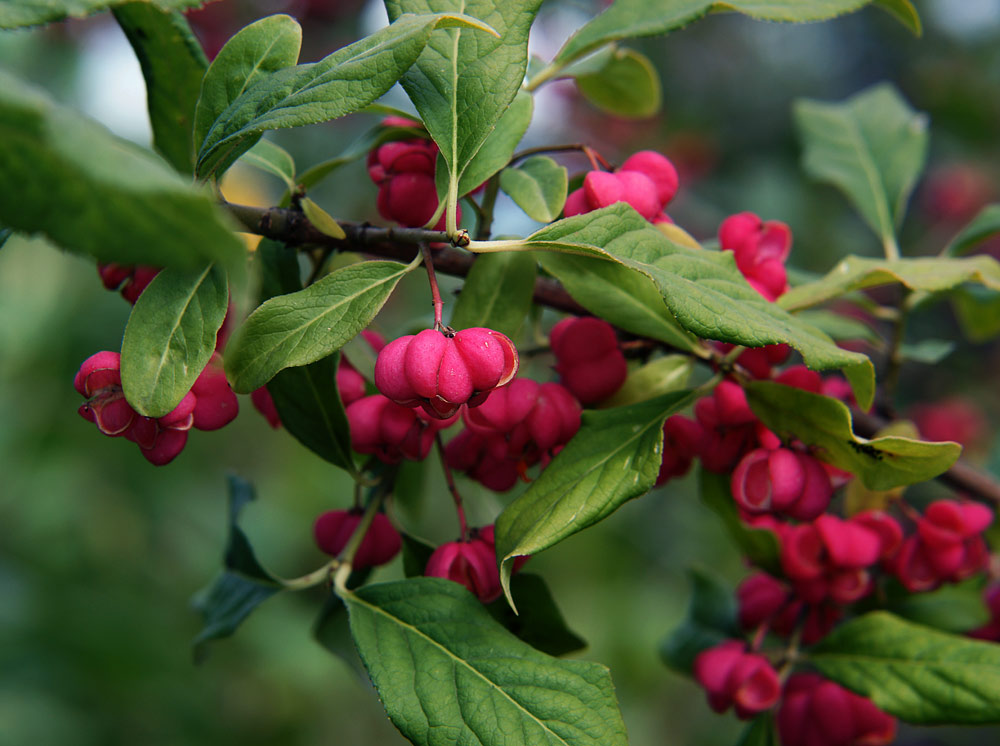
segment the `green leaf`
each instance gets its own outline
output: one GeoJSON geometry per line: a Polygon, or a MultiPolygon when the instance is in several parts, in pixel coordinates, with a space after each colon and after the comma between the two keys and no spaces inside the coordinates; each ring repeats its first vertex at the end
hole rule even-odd
{"type": "Polygon", "coordinates": [[[850,256],[841,261],[825,276],[819,280],[792,288],[777,301],[780,306],[789,310],[805,308],[829,301],[852,291],[886,284],[899,283],[910,289],[934,293],[946,291],[968,282],[981,284],[993,290],[1000,290],[1000,264],[990,256],[981,255],[964,258],[941,258],[935,257],[889,260],[850,256]]]}
{"type": "Polygon", "coordinates": [[[690,391],[667,394],[647,402],[609,410],[584,412],[582,426],[574,437],[524,493],[504,509],[495,523],[497,556],[501,561],[501,580],[506,594],[512,605],[509,583],[514,557],[537,553],[602,520],[626,502],[647,492],[654,484],[662,461],[663,423],[667,416],[681,409],[692,401],[690,391]]]}
{"type": "Polygon", "coordinates": [[[115,9],[114,15],[133,48],[140,63],[146,85],[148,110],[153,133],[153,147],[182,174],[193,174],[194,156],[192,133],[195,107],[208,62],[185,17],[180,12],[161,10],[148,2],[130,2],[115,9]]]}
{"type": "Polygon", "coordinates": [[[348,664],[359,678],[363,680],[366,675],[363,664],[358,654],[350,632],[347,610],[342,600],[336,594],[331,592],[326,597],[322,608],[312,628],[314,638],[327,650],[348,664]]]}
{"type": "Polygon", "coordinates": [[[307,197],[303,197],[300,202],[301,206],[306,217],[321,233],[336,239],[341,240],[346,238],[346,234],[336,220],[312,200],[307,197]]]}
{"type": "Polygon", "coordinates": [[[233,389],[239,393],[249,393],[263,385],[284,368],[306,365],[326,357],[337,350],[369,324],[385,302],[401,278],[415,266],[385,261],[367,261],[334,271],[304,290],[272,298],[257,308],[230,340],[226,352],[226,367],[233,389]]]}
{"type": "MultiPolygon", "coordinates": [[[[68,18],[80,18],[104,10],[125,4],[126,0],[5,0],[0,6],[0,29],[11,29],[58,21],[68,18]]],[[[151,0],[150,5],[165,11],[192,8],[200,6],[204,0],[151,0]]]]}
{"type": "Polygon", "coordinates": [[[404,573],[407,578],[423,576],[428,562],[436,547],[414,536],[402,533],[402,550],[404,573]]]}
{"type": "Polygon", "coordinates": [[[896,247],[896,231],[902,221],[909,196],[924,166],[928,143],[927,116],[913,110],[891,84],[879,84],[840,103],[831,104],[805,100],[797,101],[794,108],[796,124],[804,146],[803,165],[814,178],[833,184],[844,193],[882,241],[890,255],[896,247]]]}
{"type": "Polygon", "coordinates": [[[362,335],[358,335],[344,345],[340,352],[355,369],[366,381],[374,382],[374,369],[378,354],[369,342],[362,335]]]}
{"type": "Polygon", "coordinates": [[[271,298],[302,290],[302,283],[297,250],[273,240],[263,238],[253,256],[253,266],[257,269],[259,277],[258,305],[271,298]]]}
{"type": "Polygon", "coordinates": [[[735,11],[763,20],[794,22],[826,20],[858,9],[868,4],[871,0],[724,0],[720,3],[709,0],[617,0],[608,9],[578,30],[563,46],[555,58],[556,62],[564,65],[605,44],[623,39],[661,35],[685,26],[711,11],[735,11]]]}
{"type": "Polygon", "coordinates": [[[297,440],[325,460],[351,473],[356,471],[352,456],[349,426],[336,384],[336,376],[339,357],[336,353],[311,364],[282,370],[267,384],[282,424],[297,440]]]}
{"type": "Polygon", "coordinates": [[[359,651],[390,719],[407,739],[419,746],[448,743],[508,746],[514,741],[520,746],[625,746],[626,735],[607,668],[596,663],[553,658],[532,648],[506,631],[467,590],[454,582],[436,578],[412,578],[406,580],[370,585],[342,596],[349,609],[351,629],[359,651]]]}
{"type": "Polygon", "coordinates": [[[0,248],[2,248],[14,233],[11,229],[4,227],[0,226],[0,248]]]}
{"type": "Polygon", "coordinates": [[[470,30],[453,29],[432,34],[430,40],[415,64],[400,81],[421,116],[428,131],[439,147],[448,170],[448,230],[454,230],[454,213],[464,172],[513,100],[522,83],[527,63],[527,42],[530,28],[542,0],[506,0],[502,3],[486,0],[385,0],[389,18],[395,21],[404,13],[426,13],[445,9],[487,20],[498,34],[494,38],[470,30]]]}
{"type": "Polygon", "coordinates": [[[879,708],[910,723],[924,725],[953,723],[980,724],[1000,722],[1000,645],[957,636],[900,619],[886,612],[879,611],[864,615],[840,626],[810,650],[806,658],[825,676],[872,700],[879,708]]]}
{"type": "Polygon", "coordinates": [[[203,616],[203,628],[193,641],[195,661],[203,660],[207,655],[207,643],[211,640],[230,636],[248,615],[259,605],[283,589],[272,576],[259,564],[247,538],[238,525],[239,515],[245,505],[254,499],[253,485],[231,474],[228,478],[229,490],[229,535],[224,556],[224,572],[208,587],[199,592],[193,600],[193,605],[203,616]]]}
{"type": "Polygon", "coordinates": [[[973,220],[963,228],[957,236],[951,240],[945,252],[949,256],[959,256],[967,253],[975,247],[1000,233],[1000,204],[992,204],[983,207],[973,220]]]}
{"type": "Polygon", "coordinates": [[[286,67],[264,76],[231,102],[216,118],[200,147],[196,172],[203,178],[220,174],[253,145],[266,130],[301,126],[323,122],[357,111],[374,101],[391,87],[419,56],[434,29],[456,27],[490,31],[488,26],[469,17],[455,14],[405,15],[387,27],[314,63],[286,67]]]}
{"type": "Polygon", "coordinates": [[[660,656],[664,663],[679,673],[690,675],[694,660],[699,653],[728,639],[741,638],[742,633],[737,623],[737,609],[732,589],[714,574],[701,568],[689,567],[687,573],[691,588],[691,596],[685,620],[664,639],[660,646],[660,656]]]}
{"type": "Polygon", "coordinates": [[[165,269],[157,275],[135,303],[123,339],[121,355],[121,380],[126,399],[137,412],[147,417],[161,417],[173,410],[190,389],[207,364],[216,347],[216,335],[227,313],[229,292],[225,274],[218,267],[210,266],[195,272],[165,269]]]}
{"type": "Polygon", "coordinates": [[[661,103],[661,82],[657,70],[645,55],[630,49],[615,49],[600,70],[574,76],[578,89],[589,102],[605,112],[627,118],[647,118],[659,111],[661,103]]]}
{"type": "Polygon", "coordinates": [[[619,264],[601,259],[568,254],[546,253],[538,257],[543,268],[557,278],[574,299],[593,314],[605,319],[619,328],[637,335],[662,341],[679,350],[693,351],[698,348],[698,342],[678,324],[653,281],[647,276],[619,264]]]}
{"type": "Polygon", "coordinates": [[[537,650],[553,656],[560,656],[586,648],[586,642],[568,628],[545,581],[538,575],[520,573],[511,578],[511,593],[517,598],[521,613],[515,613],[502,597],[485,608],[511,633],[537,650]]]}
{"type": "Polygon", "coordinates": [[[918,12],[910,0],[875,0],[873,4],[881,8],[895,18],[913,33],[917,37],[922,36],[922,23],[918,12]]]}
{"type": "Polygon", "coordinates": [[[500,186],[529,217],[541,223],[550,223],[558,218],[566,201],[568,177],[567,169],[546,156],[536,156],[527,159],[519,166],[502,170],[500,177],[500,186]]]}
{"type": "Polygon", "coordinates": [[[899,348],[899,359],[905,361],[912,361],[932,365],[939,363],[954,351],[956,345],[954,341],[937,339],[925,339],[912,344],[908,343],[901,344],[899,348]]]}
{"type": "MultiPolygon", "coordinates": [[[[511,104],[501,117],[495,128],[487,137],[482,146],[466,167],[459,182],[458,195],[464,195],[475,189],[507,165],[531,122],[534,102],[533,96],[523,91],[518,92],[511,104]]],[[[448,180],[448,170],[445,164],[435,171],[438,193],[442,197],[447,194],[448,180]]],[[[439,155],[439,162],[444,163],[443,158],[439,155]]]]}
{"type": "Polygon", "coordinates": [[[766,300],[748,284],[736,266],[731,252],[717,252],[683,247],[673,243],[625,203],[617,203],[609,207],[559,221],[538,231],[522,241],[500,242],[472,242],[468,249],[475,251],[497,245],[609,258],[643,274],[654,282],[671,313],[684,328],[700,337],[752,347],[785,342],[800,352],[808,366],[815,369],[841,368],[852,385],[856,398],[863,407],[870,406],[874,393],[874,368],[866,356],[841,349],[826,335],[766,300]]]}
{"type": "Polygon", "coordinates": [[[733,541],[752,564],[774,575],[783,575],[780,562],[780,546],[776,534],[769,529],[755,528],[745,523],[740,516],[731,492],[729,474],[719,474],[700,468],[699,473],[700,500],[718,515],[733,541]]]}
{"type": "Polygon", "coordinates": [[[980,286],[964,286],[951,295],[953,306],[965,336],[972,342],[985,342],[1000,334],[1000,292],[992,291],[980,286]]]}
{"type": "Polygon", "coordinates": [[[765,711],[754,718],[744,731],[736,746],[780,746],[773,711],[765,711]]]}
{"type": "Polygon", "coordinates": [[[452,316],[450,325],[456,329],[475,327],[485,327],[495,329],[514,339],[520,329],[531,305],[534,290],[536,263],[532,254],[519,252],[502,252],[477,257],[466,280],[452,316]]]}
{"type": "Polygon", "coordinates": [[[241,156],[240,161],[266,172],[270,173],[281,179],[289,190],[294,190],[296,186],[296,171],[293,158],[286,150],[266,139],[261,139],[248,151],[241,156]]]}
{"type": "Polygon", "coordinates": [[[949,442],[931,443],[899,436],[885,436],[869,440],[853,434],[851,413],[847,406],[839,400],[773,382],[756,381],[745,388],[749,405],[765,425],[780,437],[794,436],[807,445],[814,447],[819,458],[859,477],[869,489],[884,490],[928,480],[946,471],[958,458],[962,450],[960,444],[949,442]]]}
{"type": "Polygon", "coordinates": [[[894,582],[886,585],[887,598],[884,603],[885,610],[912,622],[961,635],[990,622],[990,614],[982,598],[983,577],[975,577],[956,585],[949,584],[931,592],[919,593],[909,593],[898,583],[894,582]]]}
{"type": "Polygon", "coordinates": [[[64,249],[92,255],[102,262],[178,267],[193,270],[213,261],[233,265],[246,254],[242,242],[236,237],[210,193],[194,188],[155,155],[109,133],[105,128],[75,112],[52,102],[45,94],[0,71],[0,169],[8,183],[18,187],[0,190],[0,222],[15,230],[42,233],[64,249]]]}
{"type": "Polygon", "coordinates": [[[302,31],[298,23],[290,16],[278,14],[263,18],[243,28],[226,42],[205,74],[197,104],[193,134],[195,146],[200,150],[212,128],[229,106],[254,85],[273,73],[296,64],[301,47],[302,31]]]}
{"type": "Polygon", "coordinates": [[[686,387],[694,367],[694,361],[689,355],[668,355],[656,359],[631,372],[624,383],[615,394],[600,403],[600,408],[618,407],[645,401],[666,393],[680,390],[686,387]]]}
{"type": "Polygon", "coordinates": [[[829,335],[833,339],[837,341],[854,340],[862,340],[877,346],[882,345],[882,338],[873,328],[863,321],[831,311],[823,310],[804,310],[794,314],[800,319],[829,335]]]}

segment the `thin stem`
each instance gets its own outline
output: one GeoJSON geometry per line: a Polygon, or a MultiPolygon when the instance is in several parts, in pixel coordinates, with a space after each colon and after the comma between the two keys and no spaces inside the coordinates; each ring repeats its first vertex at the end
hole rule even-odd
{"type": "Polygon", "coordinates": [[[898,261],[901,257],[899,246],[896,238],[894,234],[891,234],[883,238],[883,246],[886,259],[890,261],[898,261]]]}
{"type": "Polygon", "coordinates": [[[448,488],[453,498],[458,518],[460,528],[461,540],[464,542],[468,540],[468,527],[464,510],[462,498],[455,484],[452,472],[446,461],[443,444],[440,433],[436,433],[435,437],[437,449],[448,488]]]}
{"type": "Polygon", "coordinates": [[[533,92],[542,84],[557,77],[563,69],[563,64],[553,62],[546,67],[525,83],[525,90],[529,92],[533,92]]]}
{"type": "Polygon", "coordinates": [[[575,143],[573,144],[538,146],[522,150],[514,154],[511,159],[510,166],[518,162],[534,155],[562,152],[580,152],[586,154],[588,146],[582,143],[575,143]]]}
{"type": "Polygon", "coordinates": [[[292,579],[279,579],[279,581],[286,590],[294,591],[303,590],[320,584],[329,580],[331,575],[339,569],[341,561],[338,557],[325,564],[321,567],[305,575],[292,579]]]}
{"type": "Polygon", "coordinates": [[[476,237],[479,240],[486,240],[491,236],[495,204],[499,189],[499,177],[494,177],[488,180],[486,188],[483,195],[482,204],[480,210],[480,220],[477,226],[476,237]]]}
{"type": "Polygon", "coordinates": [[[437,282],[432,254],[427,244],[420,244],[420,250],[423,257],[430,287],[434,312],[434,328],[439,331],[444,330],[443,317],[443,302],[437,282]]]}
{"type": "Polygon", "coordinates": [[[903,295],[898,307],[899,312],[892,327],[892,336],[888,352],[887,366],[884,387],[886,398],[891,406],[898,383],[903,360],[902,355],[902,348],[905,336],[906,325],[908,317],[907,308],[907,301],[911,292],[907,290],[903,295]]]}

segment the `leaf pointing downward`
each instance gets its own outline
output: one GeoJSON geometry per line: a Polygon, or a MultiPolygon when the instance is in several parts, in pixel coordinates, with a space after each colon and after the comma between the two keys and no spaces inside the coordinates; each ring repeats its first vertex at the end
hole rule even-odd
{"type": "Polygon", "coordinates": [[[454,744],[496,746],[625,746],[627,738],[607,669],[599,664],[553,658],[532,648],[506,631],[467,590],[455,582],[436,578],[412,578],[407,580],[375,584],[341,594],[349,609],[351,631],[365,665],[391,720],[406,738],[419,746],[454,744]]]}

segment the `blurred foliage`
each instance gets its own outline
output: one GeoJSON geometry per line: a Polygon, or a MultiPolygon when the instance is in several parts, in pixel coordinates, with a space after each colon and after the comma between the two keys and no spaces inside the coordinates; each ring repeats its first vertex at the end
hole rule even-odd
{"type": "MultiPolygon", "coordinates": [[[[102,289],[93,265],[35,240],[13,237],[0,251],[0,663],[0,746],[120,744],[402,744],[368,685],[310,639],[310,627],[322,604],[322,590],[271,599],[196,669],[189,646],[200,624],[188,601],[218,573],[226,528],[225,472],[231,470],[255,483],[259,496],[241,520],[264,566],[283,576],[303,574],[324,561],[310,538],[315,515],[350,502],[350,482],[281,431],[273,431],[243,397],[240,418],[220,433],[196,432],[178,461],[161,470],[149,465],[135,447],[99,435],[72,411],[81,403],[70,382],[81,361],[98,349],[118,349],[129,308],[121,298],[102,289]]],[[[984,15],[962,24],[965,3],[923,0],[925,38],[915,39],[885,14],[873,9],[829,23],[800,26],[763,24],[728,15],[713,16],[667,39],[650,39],[635,46],[656,65],[663,83],[663,110],[654,118],[637,122],[610,118],[579,97],[570,82],[544,88],[525,146],[586,140],[614,162],[645,146],[665,150],[681,167],[682,188],[671,215],[699,239],[710,238],[728,213],[749,209],[790,224],[796,236],[791,262],[801,269],[822,272],[844,253],[878,255],[876,242],[833,189],[809,181],[800,169],[789,104],[799,96],[836,101],[885,78],[897,83],[913,107],[931,118],[930,184],[942,168],[972,168],[995,200],[1000,182],[1000,3],[977,2],[984,15]]],[[[685,615],[688,564],[708,565],[734,586],[745,572],[721,525],[697,499],[691,476],[630,504],[598,527],[531,561],[532,571],[545,577],[571,628],[591,644],[580,656],[610,665],[633,744],[734,744],[742,726],[733,717],[711,718],[701,690],[661,666],[657,644],[685,615]]],[[[119,33],[106,17],[0,35],[0,65],[45,86],[69,105],[81,106],[95,65],[95,40],[119,33]]],[[[224,1],[209,5],[197,23],[209,48],[261,14],[282,10],[309,16],[303,59],[310,60],[364,34],[377,14],[358,2],[269,3],[224,1]]],[[[1000,407],[993,383],[1000,361],[997,346],[963,344],[937,366],[911,363],[901,378],[900,407],[962,391],[995,421],[1000,407]]],[[[394,507],[415,534],[437,542],[455,534],[444,483],[433,463],[408,472],[431,498],[419,506],[402,494],[394,507]]],[[[339,153],[375,120],[360,116],[275,136],[295,157],[300,170],[339,153]]],[[[310,195],[334,216],[377,220],[374,189],[359,162],[347,165],[310,195]]],[[[926,183],[901,234],[904,255],[936,253],[961,225],[955,211],[942,213],[926,183]]],[[[594,9],[583,0],[549,0],[533,40],[544,57],[594,9]]],[[[429,314],[422,277],[407,277],[376,323],[394,331],[421,325],[429,314]]],[[[916,314],[909,330],[913,339],[957,337],[954,319],[934,304],[916,314]]],[[[900,743],[982,743],[983,731],[902,731],[900,743]]],[[[487,523],[510,497],[495,497],[466,483],[472,522],[487,523]]],[[[501,200],[498,224],[503,231],[527,232],[516,208],[501,200]]],[[[252,190],[261,203],[279,199],[282,185],[264,177],[252,190]]],[[[908,491],[918,502],[943,491],[931,483],[908,491]]],[[[586,161],[566,159],[571,177],[586,168],[586,161]]],[[[378,576],[401,576],[398,562],[378,576]]],[[[549,361],[532,361],[542,374],[549,361]]]]}

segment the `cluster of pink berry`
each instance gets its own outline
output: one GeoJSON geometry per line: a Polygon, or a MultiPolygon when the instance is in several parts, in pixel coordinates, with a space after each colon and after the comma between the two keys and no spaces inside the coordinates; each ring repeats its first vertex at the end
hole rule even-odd
{"type": "Polygon", "coordinates": [[[665,207],[674,197],[678,188],[678,176],[675,168],[668,158],[655,151],[641,151],[630,156],[615,173],[595,170],[585,174],[583,186],[568,194],[564,210],[565,217],[570,217],[606,207],[618,202],[627,203],[646,219],[654,223],[673,222],[664,212],[665,207]]]}
{"type": "MultiPolygon", "coordinates": [[[[611,326],[596,318],[562,320],[551,332],[552,345],[563,384],[516,378],[519,357],[511,340],[493,329],[474,328],[458,331],[429,329],[382,344],[382,339],[365,335],[378,354],[373,380],[380,393],[355,399],[355,393],[364,394],[364,379],[350,367],[340,369],[338,383],[345,405],[354,449],[388,463],[426,458],[438,434],[461,419],[466,427],[445,447],[445,464],[497,491],[509,490],[534,464],[545,466],[579,429],[582,404],[598,401],[614,393],[626,378],[625,360],[611,326]]],[[[438,546],[427,567],[426,574],[459,581],[485,602],[495,599],[499,591],[492,526],[472,531],[467,539],[438,546]]],[[[336,534],[344,540],[319,542],[324,551],[339,553],[357,520],[339,516],[336,534]]],[[[329,536],[332,530],[316,528],[317,535],[329,536]]],[[[391,545],[383,528],[381,544],[391,545]]],[[[394,553],[384,552],[387,561],[394,553]]]]}
{"type": "Polygon", "coordinates": [[[163,465],[173,460],[186,445],[189,429],[216,430],[231,422],[238,413],[238,402],[225,377],[220,356],[215,353],[190,390],[172,412],[157,419],[139,415],[126,400],[122,391],[119,352],[97,352],[84,362],[74,378],[75,389],[88,400],[78,410],[83,418],[95,424],[102,433],[111,437],[124,437],[138,445],[144,457],[155,465],[163,465]]]}
{"type": "MultiPolygon", "coordinates": [[[[434,141],[426,138],[413,139],[386,143],[370,152],[367,161],[368,174],[378,188],[377,208],[382,217],[408,227],[423,227],[433,215],[439,203],[435,181],[435,172],[438,148],[434,141]]],[[[382,121],[385,126],[412,128],[421,128],[420,123],[401,117],[388,117],[382,121]]],[[[435,229],[442,230],[444,226],[443,215],[435,229]]]]}
{"type": "Polygon", "coordinates": [[[122,265],[115,263],[107,264],[98,264],[98,271],[105,288],[109,290],[118,290],[122,296],[130,303],[134,305],[138,298],[161,269],[154,267],[131,265],[122,265]]]}
{"type": "Polygon", "coordinates": [[[792,236],[789,227],[781,221],[762,221],[755,213],[744,212],[729,216],[719,227],[720,249],[733,251],[737,266],[750,285],[769,301],[774,301],[788,290],[787,276],[784,264],[791,250],[792,236]]]}
{"type": "Polygon", "coordinates": [[[816,674],[800,673],[792,675],[783,686],[776,670],[765,656],[746,651],[743,642],[730,640],[699,653],[693,667],[695,677],[706,690],[709,703],[714,711],[721,713],[732,707],[739,718],[748,719],[781,703],[776,716],[781,744],[787,746],[883,746],[892,742],[896,732],[896,721],[866,698],[855,694],[816,674]]]}

